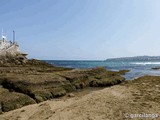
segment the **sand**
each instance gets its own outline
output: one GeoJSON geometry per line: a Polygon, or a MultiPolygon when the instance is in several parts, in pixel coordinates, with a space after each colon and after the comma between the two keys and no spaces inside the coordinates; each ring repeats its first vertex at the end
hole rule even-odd
{"type": "MultiPolygon", "coordinates": [[[[132,82],[134,83],[126,83],[119,85],[117,85],[99,90],[98,90],[81,95],[75,94],[75,97],[70,97],[72,98],[67,97],[58,99],[54,99],[50,100],[37,104],[30,105],[25,107],[8,112],[4,113],[0,115],[0,120],[117,120],[130,119],[129,115],[132,114],[138,114],[142,113],[151,114],[160,114],[160,106],[159,101],[154,100],[150,99],[146,99],[146,97],[152,96],[156,97],[155,95],[156,93],[159,97],[158,93],[160,93],[160,86],[156,84],[154,84],[143,90],[147,93],[147,91],[152,90],[149,88],[153,88],[157,87],[156,91],[152,95],[152,91],[150,91],[150,95],[143,93],[139,87],[137,87],[137,83],[132,82]]],[[[132,118],[136,120],[139,119],[144,119],[142,118],[132,118]]],[[[150,118],[143,118],[147,120],[152,119],[150,118]]],[[[147,84],[146,80],[144,84],[146,83],[147,84]]]]}

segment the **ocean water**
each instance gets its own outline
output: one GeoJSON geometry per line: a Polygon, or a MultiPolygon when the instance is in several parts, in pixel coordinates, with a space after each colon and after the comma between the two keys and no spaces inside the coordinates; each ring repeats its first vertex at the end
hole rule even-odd
{"type": "Polygon", "coordinates": [[[149,75],[160,76],[160,70],[156,70],[150,69],[156,67],[160,67],[160,61],[142,61],[117,61],[119,60],[113,61],[82,61],[66,60],[44,60],[47,62],[56,66],[66,67],[71,68],[94,68],[100,66],[104,66],[106,69],[111,70],[117,71],[120,70],[129,70],[131,71],[127,73],[123,76],[128,80],[129,80],[140,77],[140,76],[149,75]]]}

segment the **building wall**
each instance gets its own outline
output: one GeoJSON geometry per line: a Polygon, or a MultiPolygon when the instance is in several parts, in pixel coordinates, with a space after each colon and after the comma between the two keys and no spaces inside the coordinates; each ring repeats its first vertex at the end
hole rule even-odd
{"type": "Polygon", "coordinates": [[[13,43],[9,41],[5,40],[0,40],[0,50],[5,49],[11,46],[13,43]]]}
{"type": "Polygon", "coordinates": [[[13,55],[13,56],[19,54],[20,54],[20,52],[18,44],[14,43],[16,44],[13,44],[9,47],[6,49],[4,49],[0,50],[0,56],[13,55]]]}

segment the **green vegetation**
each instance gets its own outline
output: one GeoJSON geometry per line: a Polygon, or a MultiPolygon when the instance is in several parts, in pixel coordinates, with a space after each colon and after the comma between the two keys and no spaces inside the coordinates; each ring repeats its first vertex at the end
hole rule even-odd
{"type": "Polygon", "coordinates": [[[10,92],[6,89],[1,87],[0,90],[0,107],[1,105],[0,110],[1,114],[3,110],[3,112],[5,112],[18,108],[22,107],[22,106],[31,104],[36,103],[33,99],[28,96],[27,95],[15,92],[10,92]]]}

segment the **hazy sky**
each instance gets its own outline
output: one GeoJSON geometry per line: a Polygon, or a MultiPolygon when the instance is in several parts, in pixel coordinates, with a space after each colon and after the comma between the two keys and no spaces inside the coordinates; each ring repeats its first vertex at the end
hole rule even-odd
{"type": "Polygon", "coordinates": [[[21,50],[29,54],[29,58],[48,59],[77,59],[75,60],[82,59],[103,60],[107,58],[116,57],[130,56],[147,55],[160,55],[160,0],[0,0],[0,28],[3,28],[5,33],[7,34],[8,39],[12,39],[12,30],[14,29],[16,32],[16,37],[17,41],[20,45],[21,50]]]}

